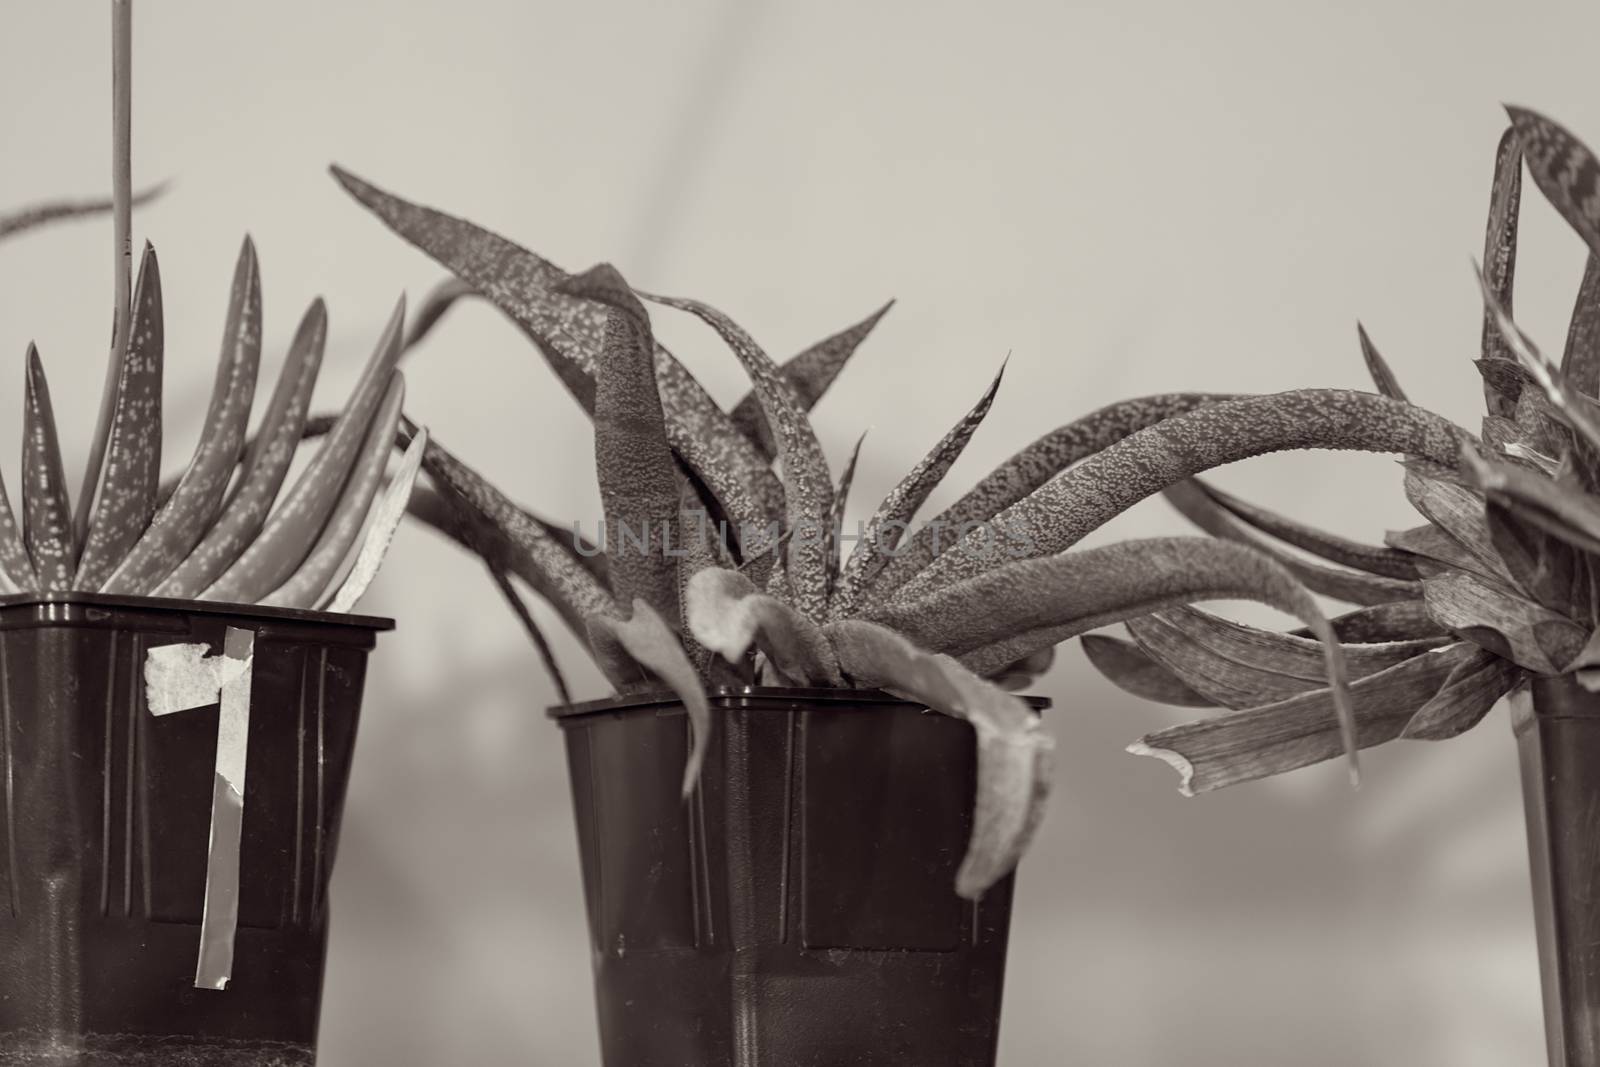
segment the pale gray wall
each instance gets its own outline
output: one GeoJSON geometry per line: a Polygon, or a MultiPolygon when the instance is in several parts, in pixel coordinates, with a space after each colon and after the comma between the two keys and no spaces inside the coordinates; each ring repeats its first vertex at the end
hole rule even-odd
{"type": "MultiPolygon", "coordinates": [[[[1352,327],[1360,314],[1414,397],[1475,426],[1477,302],[1472,275],[1502,99],[1538,106],[1600,140],[1593,58],[1600,8],[1589,2],[989,2],[358,3],[145,1],[137,8],[136,177],[179,182],[135,227],[158,244],[166,280],[173,456],[187,448],[208,388],[234,250],[247,227],[259,244],[274,359],[312,295],[329,298],[335,338],[322,397],[341,397],[399,290],[419,297],[440,273],[351,204],[322,172],[329,161],[500,229],[571,267],[610,258],[642,286],[711,299],[782,355],[898,296],[901,302],[817,414],[833,462],[870,426],[856,500],[873,502],[977,396],[1007,351],[1012,365],[994,413],[951,478],[955,490],[1043,430],[1120,395],[1175,388],[1267,390],[1305,384],[1364,385],[1352,327]]],[[[1494,1067],[1541,1057],[1537,984],[1513,752],[1503,711],[1460,741],[1375,752],[1359,795],[1332,766],[1185,802],[1166,767],[1122,754],[1124,743],[1176,714],[1136,703],[1100,680],[1072,648],[1046,682],[1061,750],[1056,803],[1019,889],[1002,1058],[1011,1065],[1443,1064],[1494,1067]]],[[[421,532],[405,532],[367,606],[403,620],[376,655],[338,869],[324,1040],[328,1065],[594,1064],[586,948],[559,736],[539,714],[552,692],[478,567],[421,532]]],[[[410,410],[517,496],[552,514],[593,516],[596,502],[585,421],[515,331],[483,307],[462,309],[410,365],[410,410]]],[[[8,1],[0,34],[0,205],[106,187],[108,39],[102,4],[8,1]]],[[[21,239],[0,251],[0,352],[41,345],[76,464],[88,437],[108,331],[109,227],[91,222],[21,239]]],[[[1246,463],[1218,480],[1298,516],[1368,538],[1412,521],[1388,458],[1300,457],[1246,463]]],[[[1517,306],[1537,336],[1558,344],[1583,250],[1534,202],[1517,306]]],[[[701,329],[672,320],[661,329],[721,399],[743,391],[737,364],[701,329]]],[[[1181,520],[1147,505],[1101,536],[1181,531],[1181,520]]],[[[602,690],[564,635],[559,649],[587,696],[602,690]]],[[[18,411],[21,361],[0,377],[0,411],[18,411]]]]}

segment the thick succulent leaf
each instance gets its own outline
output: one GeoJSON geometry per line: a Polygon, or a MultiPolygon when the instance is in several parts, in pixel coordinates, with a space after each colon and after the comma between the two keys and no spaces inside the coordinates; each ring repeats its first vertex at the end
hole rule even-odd
{"type": "MultiPolygon", "coordinates": [[[[1399,453],[1453,466],[1470,435],[1448,421],[1419,408],[1373,394],[1346,390],[1310,389],[1242,399],[1200,407],[1137,432],[1091,456],[993,518],[1004,544],[1001,555],[1046,556],[1061,552],[1142,499],[1211,468],[1250,457],[1290,449],[1340,449],[1399,453]]],[[[898,591],[897,597],[909,599],[993,567],[995,554],[987,544],[994,532],[985,528],[969,533],[898,591]]]]}
{"type": "Polygon", "coordinates": [[[1589,632],[1577,623],[1549,609],[1485,583],[1468,574],[1456,572],[1424,580],[1424,592],[1429,611],[1439,621],[1461,637],[1527,669],[1545,675],[1561,674],[1583,649],[1589,632]]]}
{"type": "Polygon", "coordinates": [[[1054,665],[1057,649],[1053,646],[1035,652],[1009,665],[1002,670],[991,675],[985,676],[987,680],[1011,692],[1018,692],[1031,686],[1054,665]]]}
{"type": "MultiPolygon", "coordinates": [[[[1278,563],[1249,547],[1203,538],[1158,538],[1131,541],[1003,565],[920,598],[897,601],[874,612],[874,620],[896,629],[921,646],[958,655],[1010,640],[1018,633],[1055,638],[1030,649],[1014,649],[1019,655],[1100,627],[1177,605],[1212,599],[1243,599],[1265,603],[1298,617],[1323,640],[1327,679],[1337,694],[1344,690],[1346,670],[1339,646],[1309,591],[1278,563]]],[[[1351,730],[1348,708],[1342,707],[1345,730],[1351,730]]]]}
{"type": "Polygon", "coordinates": [[[642,600],[634,600],[631,615],[626,621],[609,615],[598,615],[589,620],[590,633],[597,660],[610,679],[625,691],[659,680],[674,691],[686,708],[691,730],[691,749],[682,784],[682,793],[686,799],[698,781],[708,747],[711,724],[709,708],[701,680],[671,627],[642,600]]]}
{"type": "MultiPolygon", "coordinates": [[[[1331,693],[1324,688],[1276,703],[1180,725],[1152,733],[1129,747],[1131,753],[1163,759],[1180,774],[1180,792],[1190,796],[1237,783],[1263,778],[1338,757],[1342,741],[1330,722],[1331,693]]],[[[1474,648],[1465,642],[1425,653],[1354,683],[1351,687],[1358,745],[1365,748],[1397,738],[1418,708],[1426,704],[1449,679],[1456,666],[1471,656],[1474,648]]]]}
{"type": "MultiPolygon", "coordinates": [[[[1515,126],[1505,129],[1497,147],[1483,251],[1486,279],[1500,304],[1508,309],[1512,307],[1518,233],[1523,147],[1515,126]]],[[[1512,359],[1491,313],[1486,309],[1482,327],[1481,356],[1484,363],[1512,359]]],[[[1483,389],[1489,414],[1508,417],[1514,414],[1518,394],[1514,391],[1503,391],[1487,378],[1483,389]]]]}
{"type": "Polygon", "coordinates": [[[413,313],[411,324],[406,333],[404,347],[409,350],[422,342],[461,298],[476,295],[476,290],[466,282],[456,277],[449,277],[436,284],[429,292],[413,313]]]}
{"type": "Polygon", "coordinates": [[[843,683],[832,646],[815,623],[782,601],[766,595],[737,571],[713,567],[696,572],[688,582],[685,605],[690,634],[703,646],[719,654],[730,663],[741,664],[752,647],[758,648],[790,684],[837,687],[843,683]]]}
{"type": "MultiPolygon", "coordinates": [[[[858,348],[895,302],[891,300],[864,320],[815,344],[782,364],[780,370],[803,409],[809,411],[821,398],[858,348]]],[[[768,459],[777,455],[779,445],[761,407],[758,396],[752,389],[730,412],[731,421],[751,439],[768,459]]]]}
{"type": "MultiPolygon", "coordinates": [[[[401,237],[422,250],[493,303],[532,336],[564,382],[582,399],[602,350],[606,311],[601,304],[555,291],[568,274],[528,250],[464,220],[400,199],[334,166],[333,175],[359,201],[401,237]]],[[[760,528],[783,513],[783,491],[766,458],[673,356],[658,345],[655,351],[657,385],[667,417],[667,433],[676,453],[710,490],[726,515],[741,529],[760,528]]]]}
{"type": "MultiPolygon", "coordinates": [[[[327,331],[326,309],[320,297],[310,305],[297,328],[275,389],[254,438],[245,445],[239,473],[215,523],[155,590],[156,595],[185,599],[198,598],[237,558],[260,532],[286,476],[307,425],[309,403],[322,361],[327,331]]],[[[324,433],[331,429],[336,420],[330,419],[324,433]]],[[[177,493],[176,485],[167,500],[177,493]]]]}
{"type": "Polygon", "coordinates": [[[249,416],[255,393],[261,345],[261,301],[258,270],[253,248],[247,238],[240,255],[212,395],[192,459],[173,493],[167,497],[136,544],[102,585],[109,593],[146,594],[166,579],[203,539],[218,515],[232,475],[244,448],[249,416]]]}
{"type": "Polygon", "coordinates": [[[778,439],[786,504],[785,523],[793,532],[786,554],[787,572],[798,608],[815,620],[823,619],[827,608],[828,550],[827,523],[832,512],[833,486],[822,450],[796,394],[784,380],[775,364],[744,330],[717,309],[695,300],[647,295],[650,300],[691,313],[713,328],[738,358],[748,374],[768,420],[778,439]]]}
{"type": "MultiPolygon", "coordinates": [[[[598,615],[616,615],[616,605],[606,585],[580,560],[565,535],[551,532],[544,523],[530,515],[436,441],[431,439],[422,465],[443,493],[470,508],[496,535],[496,548],[502,544],[508,554],[503,568],[517,574],[536,589],[584,633],[582,620],[598,615]]],[[[497,557],[490,557],[496,564],[503,562],[497,557]]]]}
{"type": "Polygon", "coordinates": [[[586,297],[613,307],[604,331],[603,350],[598,366],[595,421],[595,457],[605,521],[604,541],[611,564],[612,592],[622,604],[641,597],[666,620],[679,618],[677,562],[668,552],[683,541],[679,531],[680,488],[665,425],[652,357],[654,342],[649,317],[620,274],[606,263],[560,284],[562,293],[586,297]]]}
{"type": "Polygon", "coordinates": [[[311,552],[289,579],[260,601],[264,605],[303,608],[313,607],[320,602],[357,541],[382,484],[388,457],[393,447],[405,396],[403,376],[397,371],[360,447],[355,463],[332,514],[311,552]]]}
{"type": "Polygon", "coordinates": [[[375,577],[404,517],[428,447],[428,434],[425,428],[412,431],[412,437],[388,486],[372,510],[361,545],[346,574],[337,581],[328,598],[317,606],[321,610],[336,612],[352,611],[375,577]]]}
{"type": "MultiPolygon", "coordinates": [[[[0,215],[0,240],[58,221],[105,214],[112,212],[113,202],[109,199],[77,201],[63,200],[36,204],[0,215]]],[[[158,198],[168,188],[165,182],[135,194],[131,199],[131,206],[139,206],[158,198]]]]}
{"type": "Polygon", "coordinates": [[[916,513],[961,454],[989,411],[1006,369],[1003,365],[979,400],[896,486],[882,502],[867,523],[843,572],[841,584],[831,609],[832,617],[839,618],[851,614],[860,602],[869,576],[890,560],[916,513]]]}
{"type": "Polygon", "coordinates": [[[1408,399],[1389,366],[1371,340],[1364,327],[1358,323],[1358,338],[1364,361],[1378,391],[1384,396],[1403,402],[1408,399]]]}
{"type": "Polygon", "coordinates": [[[402,350],[400,344],[404,315],[404,298],[400,299],[339,420],[288,493],[268,517],[258,536],[202,595],[207,599],[250,603],[278,587],[303,563],[326,525],[375,414],[388,391],[402,350]]]}
{"type": "Polygon", "coordinates": [[[953,504],[901,544],[881,569],[867,576],[873,602],[887,598],[952,544],[960,533],[986,521],[1021,500],[1068,467],[1142,429],[1205,404],[1236,398],[1227,394],[1174,393],[1135,398],[1108,405],[1044,435],[1008,459],[953,504]]]}
{"type": "Polygon", "coordinates": [[[48,385],[38,352],[31,343],[26,356],[27,364],[22,471],[23,537],[42,591],[51,592],[70,590],[77,563],[72,514],[48,385]]]}
{"type": "Polygon", "coordinates": [[[1415,565],[1405,554],[1383,546],[1374,546],[1350,540],[1294,521],[1265,508],[1254,505],[1213,486],[1202,479],[1196,478],[1182,484],[1195,487],[1235,518],[1285,543],[1334,563],[1368,573],[1413,581],[1418,577],[1415,565]]]}
{"type": "Polygon", "coordinates": [[[1600,254],[1600,164],[1587,147],[1562,126],[1543,116],[1523,108],[1507,106],[1508,111],[1529,171],[1539,189],[1596,256],[1600,254]]]}
{"type": "Polygon", "coordinates": [[[97,591],[147,528],[154,514],[160,475],[163,424],[162,399],[164,332],[160,270],[154,249],[146,243],[133,294],[128,341],[123,352],[104,465],[103,478],[93,508],[88,535],[73,584],[80,590],[97,591]]]}
{"type": "Polygon", "coordinates": [[[1442,688],[1411,716],[1400,736],[1405,739],[1424,740],[1443,740],[1459,735],[1477,724],[1500,698],[1512,690],[1526,676],[1517,666],[1479,647],[1455,666],[1442,688]]]}
{"type": "Polygon", "coordinates": [[[1592,253],[1588,258],[1571,317],[1561,367],[1562,375],[1575,390],[1592,397],[1600,391],[1600,256],[1592,253]]]}
{"type": "Polygon", "coordinates": [[[1163,493],[1174,508],[1201,529],[1221,539],[1249,546],[1273,559],[1292,573],[1312,591],[1354,604],[1370,605],[1417,597],[1421,590],[1412,582],[1324,566],[1301,559],[1257,538],[1241,527],[1197,479],[1188,479],[1166,489],[1163,493]]]}
{"type": "Polygon", "coordinates": [[[38,591],[41,586],[20,530],[3,478],[0,478],[0,586],[6,593],[38,591]]]}
{"type": "MultiPolygon", "coordinates": [[[[1256,706],[1326,686],[1324,651],[1316,640],[1257,629],[1188,607],[1129,621],[1129,628],[1144,650],[1195,689],[1216,702],[1237,708],[1256,706]]],[[[1448,641],[1448,637],[1381,644],[1358,644],[1342,648],[1352,678],[1364,678],[1448,641]]]]}
{"type": "Polygon", "coordinates": [[[1106,678],[1125,691],[1144,699],[1175,706],[1212,707],[1216,703],[1196,692],[1181,679],[1154,659],[1135,643],[1103,635],[1086,634],[1080,640],[1085,653],[1091,664],[1106,678]]]}
{"type": "Polygon", "coordinates": [[[507,572],[490,565],[488,568],[492,579],[534,645],[544,667],[555,687],[560,704],[567,705],[573,702],[572,693],[546,636],[523,599],[514,586],[507,572]]]}
{"type": "Polygon", "coordinates": [[[978,770],[972,836],[957,876],[956,892],[964,898],[975,899],[1014,868],[1040,823],[1051,782],[1053,740],[1041,729],[1037,715],[1021,700],[987,682],[949,658],[925,652],[891,630],[860,620],[841,620],[824,628],[838,655],[840,665],[857,685],[885,687],[906,695],[932,709],[971,723],[977,736],[978,770]]]}

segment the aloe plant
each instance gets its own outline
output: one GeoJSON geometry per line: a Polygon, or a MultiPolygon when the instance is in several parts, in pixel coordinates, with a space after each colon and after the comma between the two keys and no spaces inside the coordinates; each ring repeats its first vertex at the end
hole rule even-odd
{"type": "MultiPolygon", "coordinates": [[[[1479,360],[1486,405],[1479,439],[1419,435],[1406,452],[1404,489],[1424,524],[1388,534],[1383,545],[1361,544],[1289,520],[1194,480],[1167,490],[1177,508],[1216,538],[1261,547],[1294,568],[1308,586],[1363,608],[1333,622],[1354,680],[1351,689],[1360,744],[1453,737],[1479,722],[1497,700],[1541,676],[1573,675],[1590,690],[1600,689],[1600,354],[1600,161],[1566,129],[1530,110],[1509,107],[1511,121],[1497,148],[1479,283],[1485,308],[1479,360]],[[1523,166],[1537,187],[1590,250],[1559,365],[1547,358],[1511,317],[1523,166]]],[[[1131,750],[1164,759],[1180,772],[1183,792],[1200,792],[1285,771],[1336,755],[1322,720],[1333,694],[1306,665],[1312,646],[1304,635],[1249,628],[1186,608],[1162,611],[1129,622],[1132,643],[1099,634],[1083,639],[1092,662],[1114,682],[1146,698],[1227,711],[1145,736],[1131,750]]],[[[1399,403],[1405,394],[1364,328],[1357,336],[1379,392],[1399,403]]],[[[1370,447],[1394,448],[1395,435],[1352,423],[1349,429],[1370,447]]],[[[1411,408],[1404,421],[1422,430],[1429,418],[1411,408]]]]}
{"type": "MultiPolygon", "coordinates": [[[[412,505],[416,517],[480,555],[567,694],[547,642],[510,580],[512,574],[549,602],[619,691],[670,688],[689,710],[694,741],[683,785],[692,788],[713,723],[703,698],[706,686],[765,684],[888,689],[972,724],[978,739],[979,778],[973,835],[956,889],[972,898],[1010,870],[1036,828],[1050,782],[1051,739],[1014,691],[1048,668],[1056,645],[1093,629],[1210,599],[1255,599],[1294,615],[1312,638],[1293,639],[1304,686],[1323,695],[1301,715],[1320,746],[1350,755],[1372,738],[1350,697],[1413,644],[1372,656],[1351,648],[1319,610],[1306,580],[1262,547],[1203,537],[1165,538],[1080,550],[1078,541],[1133,504],[1217,465],[1275,450],[1310,447],[1393,451],[1443,465],[1454,463],[1471,434],[1400,399],[1346,390],[1299,390],[1267,397],[1165,393],[1115,404],[1065,424],[1018,453],[932,522],[913,530],[910,524],[995,402],[999,377],[885,499],[857,538],[837,528],[851,471],[833,479],[808,415],[884,311],[782,363],[774,360],[734,319],[704,302],[637,291],[609,264],[573,275],[508,239],[333,168],[336,179],[387,226],[453,274],[422,306],[406,338],[420,341],[464,295],[482,296],[519,325],[592,420],[605,524],[593,546],[513,502],[437,440],[422,461],[433,484],[412,505]],[[746,370],[752,392],[728,412],[716,406],[682,363],[654,340],[650,307],[688,312],[709,327],[746,370]]],[[[1201,699],[1131,645],[1098,646],[1152,678],[1150,689],[1201,699]]],[[[1415,578],[1404,570],[1382,580],[1410,591],[1415,578]]]]}

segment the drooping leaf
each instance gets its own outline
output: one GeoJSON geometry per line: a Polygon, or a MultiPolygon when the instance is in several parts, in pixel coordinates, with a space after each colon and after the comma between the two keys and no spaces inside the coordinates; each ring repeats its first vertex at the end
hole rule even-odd
{"type": "MultiPolygon", "coordinates": [[[[1008,654],[996,667],[1030,652],[1100,627],[1178,605],[1213,599],[1242,599],[1261,602],[1295,615],[1322,639],[1328,681],[1337,695],[1345,689],[1345,668],[1340,648],[1310,593],[1281,565],[1252,548],[1207,538],[1158,538],[1130,541],[1051,556],[1008,563],[916,599],[897,600],[873,612],[871,617],[924,647],[957,655],[997,645],[1008,654]],[[1023,649],[1011,644],[1023,633],[1041,642],[1023,649]]],[[[1347,707],[1340,706],[1346,731],[1352,730],[1347,707]]]]}
{"type": "MultiPolygon", "coordinates": [[[[818,402],[859,347],[895,302],[890,300],[864,320],[821,341],[793,357],[780,366],[780,371],[804,410],[809,411],[818,402]]],[[[733,423],[751,439],[768,459],[777,455],[778,444],[762,410],[757,394],[752,390],[731,409],[730,416],[733,423]]]]}
{"type": "Polygon", "coordinates": [[[495,584],[534,645],[544,667],[555,687],[561,704],[566,705],[573,703],[571,691],[547,638],[505,571],[490,565],[488,569],[495,584]]]}
{"type": "Polygon", "coordinates": [[[1593,557],[1521,519],[1511,510],[1497,503],[1489,503],[1486,510],[1486,525],[1491,542],[1516,586],[1538,603],[1576,621],[1594,623],[1596,604],[1591,599],[1593,557]]]}
{"type": "MultiPolygon", "coordinates": [[[[533,253],[470,222],[400,199],[334,166],[331,171],[343,187],[401,237],[422,250],[494,304],[533,337],[558,374],[577,395],[587,388],[602,349],[606,310],[601,304],[555,291],[568,274],[533,253]]],[[[783,491],[766,458],[672,355],[657,344],[655,354],[657,384],[667,419],[667,432],[675,452],[704,483],[737,528],[758,527],[783,514],[783,491]]]]}
{"type": "Polygon", "coordinates": [[[160,478],[163,427],[162,400],[164,328],[159,264],[154,249],[146,243],[133,294],[128,343],[124,349],[100,489],[94,504],[88,537],[79,562],[74,584],[80,590],[96,591],[148,527],[155,510],[155,500],[160,478]]]}
{"type": "Polygon", "coordinates": [[[685,605],[689,631],[698,643],[734,664],[741,663],[753,645],[794,685],[839,687],[843,682],[833,648],[815,623],[782,601],[766,595],[736,571],[713,567],[694,573],[687,586],[685,605]]]}
{"type": "Polygon", "coordinates": [[[404,377],[396,370],[391,383],[359,449],[350,474],[324,529],[306,559],[285,582],[259,601],[264,605],[303,608],[313,607],[321,601],[358,539],[382,484],[388,456],[392,450],[405,396],[404,377]]]}
{"type": "Polygon", "coordinates": [[[1194,486],[1234,517],[1279,540],[1336,564],[1373,574],[1412,581],[1418,577],[1414,563],[1403,554],[1387,547],[1360,543],[1294,521],[1233,496],[1201,479],[1196,478],[1180,484],[1194,486]]]}
{"type": "Polygon", "coordinates": [[[840,586],[830,610],[833,618],[846,617],[857,608],[870,576],[890,560],[916,513],[961,454],[989,411],[1006,369],[1003,363],[987,390],[966,414],[894,488],[871,516],[843,572],[840,586]]]}
{"type": "Polygon", "coordinates": [[[1157,614],[1128,621],[1127,629],[1142,651],[1212,703],[1234,709],[1260,706],[1325,687],[1315,679],[1294,678],[1240,664],[1218,654],[1170,622],[1164,615],[1157,614]]]}
{"type": "Polygon", "coordinates": [[[1389,366],[1372,342],[1364,327],[1358,322],[1358,338],[1363,357],[1370,375],[1380,394],[1399,401],[1404,401],[1408,399],[1389,366]]]}
{"type": "Polygon", "coordinates": [[[1098,634],[1085,634],[1080,641],[1088,660],[1106,678],[1125,691],[1144,699],[1175,706],[1212,707],[1214,702],[1196,692],[1134,643],[1098,634]]]}
{"type": "MultiPolygon", "coordinates": [[[[322,361],[327,329],[326,309],[320,297],[311,304],[299,323],[274,392],[254,438],[244,447],[239,474],[216,522],[154,591],[156,595],[184,599],[197,598],[232,564],[260,532],[286,476],[307,425],[309,403],[322,361]]],[[[174,485],[169,500],[177,493],[174,485]]]]}
{"type": "Polygon", "coordinates": [[[1455,572],[1428,579],[1423,584],[1429,611],[1438,621],[1469,641],[1534,672],[1547,675],[1561,674],[1583,649],[1589,632],[1576,622],[1521,597],[1493,587],[1466,573],[1455,572]]]}
{"type": "Polygon", "coordinates": [[[412,437],[390,482],[371,514],[365,535],[347,573],[336,582],[329,599],[318,605],[319,609],[334,612],[351,612],[374,579],[405,514],[429,444],[427,429],[411,429],[412,437]]]}
{"type": "Polygon", "coordinates": [[[1273,559],[1292,573],[1312,591],[1354,604],[1370,605],[1411,598],[1421,594],[1415,582],[1396,579],[1316,564],[1289,554],[1257,538],[1242,528],[1197,479],[1189,479],[1164,489],[1164,495],[1177,511],[1201,529],[1218,538],[1249,546],[1273,559]]]}
{"type": "Polygon", "coordinates": [[[603,672],[625,692],[658,680],[670,687],[684,704],[691,728],[691,749],[683,777],[682,792],[686,798],[696,785],[708,750],[711,725],[709,708],[701,680],[670,626],[642,600],[634,600],[631,615],[626,621],[604,613],[589,619],[591,641],[603,672]]]}
{"type": "Polygon", "coordinates": [[[1564,128],[1550,119],[1524,108],[1507,106],[1528,170],[1539,189],[1595,255],[1600,255],[1600,164],[1586,146],[1564,128]]]}
{"type": "Polygon", "coordinates": [[[833,486],[821,447],[792,388],[786,384],[774,363],[746,332],[723,313],[699,301],[649,295],[647,299],[691,313],[714,329],[743,364],[768,420],[778,439],[786,505],[785,522],[794,533],[789,543],[786,558],[788,576],[799,608],[816,621],[824,618],[827,606],[827,524],[832,508],[833,486]]]}
{"type": "Polygon", "coordinates": [[[440,490],[469,506],[480,520],[488,525],[508,554],[503,566],[533,586],[574,624],[580,634],[586,633],[583,621],[597,615],[616,615],[616,605],[606,585],[578,559],[569,542],[505,497],[500,491],[443,447],[435,438],[429,440],[423,466],[440,490]]]}
{"type": "Polygon", "coordinates": [[[217,517],[232,474],[244,447],[249,415],[254,398],[261,345],[261,301],[255,253],[247,237],[240,254],[213,392],[193,457],[172,495],[165,500],[134,546],[102,585],[109,592],[143,595],[166,579],[201,541],[217,517]]]}
{"type": "Polygon", "coordinates": [[[904,694],[934,710],[969,722],[977,735],[978,770],[972,835],[957,876],[956,892],[964,898],[975,899],[1013,869],[1030,842],[1040,822],[1051,782],[1053,740],[1041,729],[1035,713],[1019,699],[990,684],[951,659],[923,652],[894,631],[859,620],[841,620],[824,627],[844,671],[859,685],[883,686],[904,694]]]}
{"type": "Polygon", "coordinates": [[[885,566],[867,579],[872,601],[883,601],[952,545],[958,536],[1021,500],[1069,466],[1148,426],[1206,404],[1236,398],[1221,394],[1176,393],[1140,397],[1111,404],[1044,435],[1006,461],[944,511],[900,544],[885,566]]]}
{"type": "Polygon", "coordinates": [[[1561,374],[1576,391],[1594,397],[1600,390],[1600,257],[1592,253],[1588,258],[1571,317],[1561,367],[1561,374]]]}
{"type": "MultiPolygon", "coordinates": [[[[1337,757],[1343,747],[1330,719],[1331,694],[1325,688],[1265,706],[1204,719],[1158,731],[1129,746],[1131,753],[1159,758],[1180,773],[1180,793],[1192,795],[1247,781],[1260,779],[1337,757]]],[[[1358,745],[1364,748],[1396,739],[1417,709],[1427,703],[1446,682],[1457,665],[1472,654],[1472,646],[1464,642],[1430,651],[1354,683],[1351,688],[1358,745]]]]}
{"type": "Polygon", "coordinates": [[[1410,717],[1400,736],[1405,739],[1422,740],[1443,740],[1459,735],[1477,724],[1500,698],[1512,690],[1525,676],[1516,665],[1479,647],[1456,665],[1440,690],[1410,717]]]}
{"type": "MultiPolygon", "coordinates": [[[[1453,466],[1470,434],[1428,411],[1372,394],[1346,390],[1308,389],[1213,404],[1168,419],[1133,434],[1085,459],[994,517],[992,524],[1002,534],[1007,554],[1035,557],[1059,553],[1142,499],[1215,466],[1275,451],[1311,448],[1395,452],[1453,466]]],[[[908,599],[980,573],[994,564],[994,553],[985,551],[986,530],[970,532],[899,590],[896,597],[908,599]]]]}
{"type": "Polygon", "coordinates": [[[26,355],[27,365],[22,472],[23,519],[22,535],[43,592],[56,592],[70,589],[77,562],[70,504],[48,385],[38,351],[31,343],[26,355]]]}
{"type": "Polygon", "coordinates": [[[561,292],[586,297],[613,307],[605,328],[602,354],[598,363],[595,421],[595,455],[606,527],[603,540],[611,563],[612,592],[622,604],[641,597],[664,619],[679,618],[677,562],[667,552],[683,540],[678,530],[680,499],[678,476],[668,441],[652,357],[654,342],[649,316],[620,274],[607,263],[560,284],[561,292]]]}
{"type": "MultiPolygon", "coordinates": [[[[1445,635],[1449,632],[1428,614],[1425,602],[1419,598],[1362,608],[1330,619],[1330,624],[1338,640],[1345,644],[1417,640],[1445,635]]],[[[1314,636],[1307,628],[1290,631],[1297,636],[1307,637],[1314,636]]]]}
{"type": "MultiPolygon", "coordinates": [[[[1523,148],[1515,126],[1505,129],[1497,147],[1483,251],[1486,278],[1500,305],[1508,309],[1512,307],[1518,233],[1523,148]]],[[[1481,356],[1483,365],[1512,359],[1491,312],[1485,310],[1482,329],[1481,356]]],[[[1509,418],[1515,413],[1516,391],[1504,391],[1486,378],[1484,392],[1488,413],[1509,418]]]]}

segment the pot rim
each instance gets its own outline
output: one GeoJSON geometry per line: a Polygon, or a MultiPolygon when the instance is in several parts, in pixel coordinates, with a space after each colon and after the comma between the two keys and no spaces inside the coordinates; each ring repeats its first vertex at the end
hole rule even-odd
{"type": "Polygon", "coordinates": [[[71,607],[125,609],[192,615],[240,617],[374,631],[389,631],[395,628],[394,618],[217,601],[202,601],[162,597],[134,596],[73,591],[29,592],[0,595],[0,614],[18,609],[35,608],[34,616],[37,623],[43,625],[68,621],[65,613],[58,609],[71,607]]]}
{"type": "MultiPolygon", "coordinates": [[[[790,710],[797,705],[834,704],[915,707],[927,707],[920,702],[876,689],[784,687],[775,686],[746,685],[706,687],[706,697],[712,706],[728,709],[782,711],[790,710]]],[[[671,689],[656,689],[647,691],[553,706],[546,709],[546,716],[559,722],[590,715],[676,706],[681,706],[683,700],[671,689]]],[[[1053,699],[1043,696],[1016,694],[1038,713],[1053,706],[1053,699]]]]}

